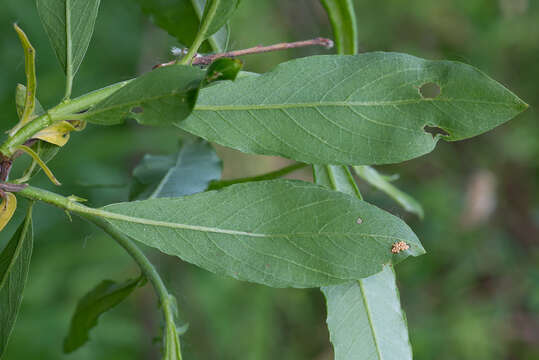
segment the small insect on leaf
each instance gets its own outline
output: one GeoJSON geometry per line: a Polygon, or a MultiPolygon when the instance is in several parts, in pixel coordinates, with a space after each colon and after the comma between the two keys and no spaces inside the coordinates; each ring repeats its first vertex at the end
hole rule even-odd
{"type": "Polygon", "coordinates": [[[17,200],[14,194],[9,192],[5,192],[2,202],[0,205],[0,231],[8,224],[14,213],[17,206],[17,200]]]}
{"type": "Polygon", "coordinates": [[[398,241],[393,244],[391,251],[392,253],[397,254],[401,252],[402,251],[408,250],[410,247],[406,242],[402,241],[398,241]]]}

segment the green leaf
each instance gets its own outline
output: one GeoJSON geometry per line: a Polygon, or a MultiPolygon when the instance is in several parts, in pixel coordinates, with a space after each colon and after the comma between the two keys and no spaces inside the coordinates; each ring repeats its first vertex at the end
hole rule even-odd
{"type": "Polygon", "coordinates": [[[233,185],[219,191],[212,191],[179,198],[165,198],[107,205],[100,214],[119,230],[136,240],[213,272],[240,279],[278,287],[315,287],[345,282],[349,280],[366,277],[381,271],[384,264],[395,263],[409,256],[420,256],[424,251],[417,237],[402,220],[376,207],[349,195],[328,190],[316,185],[299,181],[277,180],[233,185]],[[396,255],[390,251],[396,241],[405,241],[411,248],[396,255]]]}
{"type": "MultiPolygon", "coordinates": [[[[21,84],[17,84],[15,92],[15,98],[17,113],[20,120],[23,114],[26,100],[26,86],[21,84]]],[[[37,116],[41,115],[45,113],[45,111],[37,98],[35,100],[33,115],[37,115],[37,116]]]]}
{"type": "Polygon", "coordinates": [[[351,56],[328,55],[303,58],[281,64],[274,71],[258,76],[240,78],[232,83],[220,83],[201,91],[195,110],[191,116],[179,125],[183,129],[211,141],[249,153],[283,156],[303,162],[318,164],[351,164],[358,165],[396,163],[417,157],[432,151],[440,138],[451,141],[465,139],[485,132],[507,121],[526,109],[527,105],[504,87],[469,65],[447,61],[430,61],[403,54],[378,52],[351,56]],[[419,93],[423,84],[435,82],[441,87],[441,94],[434,98],[424,97],[419,93]],[[449,135],[431,135],[426,126],[444,129],[449,135]]]}
{"type": "Polygon", "coordinates": [[[408,335],[405,315],[401,307],[394,271],[390,265],[386,265],[380,273],[358,281],[322,288],[327,301],[327,323],[335,353],[335,360],[368,359],[384,360],[389,359],[412,360],[412,351],[408,335]]]}
{"type": "Polygon", "coordinates": [[[64,352],[69,353],[74,351],[83,345],[88,341],[89,331],[97,325],[98,318],[107,311],[113,308],[120,303],[126,298],[140,285],[144,282],[143,278],[139,278],[124,282],[119,284],[110,280],[104,280],[82,298],[77,305],[76,309],[71,321],[69,332],[64,341],[64,352]]]}
{"type": "Polygon", "coordinates": [[[180,65],[174,65],[159,68],[143,75],[132,81],[96,105],[87,112],[79,115],[75,118],[102,125],[112,125],[122,123],[127,117],[132,118],[145,125],[166,125],[181,121],[187,117],[193,109],[201,82],[205,76],[205,72],[197,68],[180,65]]]}
{"type": "Polygon", "coordinates": [[[177,197],[194,194],[206,190],[210,182],[221,178],[222,163],[212,146],[205,141],[198,139],[196,140],[187,140],[180,143],[180,150],[174,156],[166,156],[146,155],[133,171],[134,182],[130,194],[130,199],[140,199],[166,197],[177,197]]]}
{"type": "Polygon", "coordinates": [[[90,42],[92,36],[100,2],[100,0],[36,0],[37,8],[41,21],[50,40],[57,57],[68,79],[72,79],[77,72],[82,62],[90,42]]]}
{"type": "Polygon", "coordinates": [[[11,239],[0,254],[0,355],[0,359],[5,352],[10,335],[14,327],[23,297],[23,293],[28,275],[33,246],[32,211],[32,206],[30,206],[25,220],[20,226],[11,239]]]}
{"type": "Polygon", "coordinates": [[[347,54],[352,55],[358,53],[358,38],[356,18],[352,0],[321,0],[321,2],[328,14],[332,26],[337,52],[340,54],[347,54]]]}
{"type": "Polygon", "coordinates": [[[206,72],[206,76],[203,82],[203,86],[206,86],[214,82],[227,80],[234,81],[237,77],[243,65],[241,61],[237,59],[224,58],[220,58],[211,63],[206,72]]]}
{"type": "MultiPolygon", "coordinates": [[[[395,282],[395,274],[391,265],[385,265],[383,271],[376,275],[342,284],[325,287],[321,289],[327,300],[327,322],[331,340],[335,351],[335,360],[364,359],[411,359],[411,348],[408,338],[406,320],[401,308],[398,292],[395,282]]],[[[316,182],[334,190],[361,197],[354,180],[346,166],[313,166],[313,173],[316,182]]]]}
{"type": "MultiPolygon", "coordinates": [[[[35,151],[41,160],[46,164],[51,160],[59,153],[60,147],[58,146],[44,141],[38,140],[35,151]]],[[[35,166],[33,162],[32,167],[29,171],[30,171],[30,178],[36,175],[42,170],[40,166],[35,166]]]]}
{"type": "Polygon", "coordinates": [[[395,200],[398,203],[407,211],[415,214],[422,218],[424,217],[424,212],[421,204],[409,195],[401,191],[387,180],[373,168],[368,166],[355,166],[354,169],[357,175],[371,185],[385,193],[395,200]]]}
{"type": "Polygon", "coordinates": [[[201,34],[205,39],[217,32],[222,27],[228,22],[230,18],[237,8],[241,0],[207,0],[205,5],[200,28],[201,34]]]}
{"type": "MultiPolygon", "coordinates": [[[[200,27],[200,21],[206,0],[137,0],[140,4],[143,12],[150,16],[153,22],[173,36],[183,45],[188,47],[191,46],[200,27]]],[[[205,52],[216,52],[218,53],[226,51],[229,34],[228,27],[223,27],[202,44],[200,51],[205,52]]]]}

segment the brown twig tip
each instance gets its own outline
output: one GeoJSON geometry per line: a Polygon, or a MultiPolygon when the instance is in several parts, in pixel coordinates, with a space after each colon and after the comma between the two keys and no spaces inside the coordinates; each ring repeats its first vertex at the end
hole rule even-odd
{"type": "Polygon", "coordinates": [[[330,49],[334,47],[334,41],[330,39],[326,38],[318,38],[314,40],[318,40],[320,45],[325,47],[326,49],[330,49]]]}

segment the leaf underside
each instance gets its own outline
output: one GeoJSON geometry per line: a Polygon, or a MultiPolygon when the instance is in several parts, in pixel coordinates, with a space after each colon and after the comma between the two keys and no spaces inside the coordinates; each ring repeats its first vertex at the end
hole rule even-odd
{"type": "Polygon", "coordinates": [[[221,175],[222,163],[215,152],[214,148],[208,142],[200,140],[186,140],[181,143],[180,149],[176,155],[169,156],[157,155],[145,155],[133,172],[133,184],[130,191],[130,198],[140,200],[148,198],[177,197],[198,193],[207,189],[211,181],[220,179],[221,175]]]}
{"type": "Polygon", "coordinates": [[[275,287],[314,287],[345,282],[369,276],[381,271],[384,264],[396,263],[410,255],[416,256],[423,254],[424,250],[416,236],[402,220],[355,197],[329,190],[309,183],[285,180],[277,180],[233,185],[219,191],[212,191],[180,198],[163,198],[108,205],[103,209],[114,214],[105,216],[109,222],[133,239],[216,273],[275,287]],[[399,254],[391,254],[392,245],[398,241],[404,241],[410,245],[410,249],[399,254]]]}
{"type": "Polygon", "coordinates": [[[376,52],[349,56],[335,55],[315,56],[290,61],[277,66],[275,70],[260,76],[243,77],[234,82],[226,82],[201,90],[194,113],[184,121],[178,124],[180,128],[211,141],[249,153],[282,156],[304,162],[318,164],[350,164],[359,165],[397,163],[431,152],[440,138],[451,141],[465,139],[485,132],[507,121],[527,108],[526,104],[504,87],[473,67],[462,63],[447,61],[431,61],[404,54],[376,52]],[[422,85],[435,82],[442,91],[436,98],[424,97],[420,92],[422,85]],[[432,135],[425,130],[426,126],[442,129],[448,136],[432,135]]]}
{"type": "Polygon", "coordinates": [[[113,125],[122,123],[127,118],[133,118],[143,125],[169,125],[174,122],[182,121],[191,113],[198,95],[198,90],[205,75],[205,71],[189,66],[173,65],[159,68],[143,75],[130,82],[107,98],[94,106],[90,110],[78,117],[89,122],[104,125],[113,125]]]}
{"type": "Polygon", "coordinates": [[[385,266],[382,272],[364,279],[343,284],[321,288],[327,300],[327,322],[335,352],[335,360],[349,360],[353,359],[370,360],[384,360],[389,359],[412,360],[412,351],[408,335],[405,316],[402,311],[394,271],[391,266],[385,266]]]}
{"type": "MultiPolygon", "coordinates": [[[[172,36],[176,38],[181,44],[187,47],[191,46],[200,27],[200,22],[205,4],[205,0],[185,0],[181,1],[175,0],[137,0],[140,4],[143,12],[150,16],[154,23],[165,30],[172,36]]],[[[226,51],[229,34],[228,28],[225,26],[218,31],[202,44],[200,51],[204,53],[209,52],[215,52],[217,53],[226,51]]]]}
{"type": "Polygon", "coordinates": [[[56,55],[66,75],[70,77],[75,75],[82,62],[89,45],[93,32],[99,8],[100,0],[37,0],[36,3],[38,12],[42,23],[49,38],[56,55]],[[69,75],[68,61],[71,58],[72,67],[69,75]],[[70,50],[68,47],[68,34],[71,40],[70,50]],[[71,19],[68,23],[66,20],[66,14],[71,19]]]}

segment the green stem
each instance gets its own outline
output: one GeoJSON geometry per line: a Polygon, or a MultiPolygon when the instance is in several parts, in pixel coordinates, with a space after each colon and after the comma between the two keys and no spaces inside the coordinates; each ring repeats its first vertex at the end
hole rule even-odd
{"type": "Polygon", "coordinates": [[[241,183],[256,181],[271,180],[279,178],[292,172],[305,167],[309,165],[302,163],[296,163],[278,170],[257,176],[241,178],[237,179],[227,180],[214,181],[209,184],[208,190],[217,190],[234,184],[241,183]]]}
{"type": "MultiPolygon", "coordinates": [[[[211,23],[217,12],[218,2],[214,1],[203,19],[198,32],[188,52],[179,62],[179,64],[186,65],[190,65],[193,59],[196,55],[200,47],[206,38],[206,34],[211,23]]],[[[208,4],[209,0],[205,3],[208,4]]]]}
{"type": "Polygon", "coordinates": [[[103,230],[117,242],[134,260],[138,265],[144,275],[151,283],[159,299],[166,326],[166,329],[164,337],[167,338],[165,346],[167,348],[171,345],[178,345],[177,352],[179,356],[178,359],[181,359],[181,354],[179,351],[179,340],[177,337],[175,329],[175,302],[173,298],[169,293],[163,281],[153,265],[145,255],[131,239],[117,229],[104,219],[94,215],[84,214],[83,217],[90,221],[103,230]],[[170,333],[174,334],[175,338],[168,337],[170,333]],[[170,331],[171,328],[175,330],[170,331]]]}
{"type": "Polygon", "coordinates": [[[23,127],[15,134],[7,139],[5,143],[0,146],[0,153],[6,157],[10,157],[14,154],[18,147],[34,136],[38,132],[58,121],[70,119],[70,116],[79,112],[86,110],[92,106],[110,96],[124,86],[128,84],[131,80],[126,80],[89,93],[72,100],[65,101],[50,110],[46,113],[34,119],[23,127]]]}
{"type": "Polygon", "coordinates": [[[38,188],[28,186],[17,194],[34,201],[41,201],[55,206],[67,211],[75,212],[102,229],[123,247],[139,266],[142,272],[151,283],[159,299],[166,326],[166,351],[169,351],[170,346],[174,346],[176,350],[177,358],[181,359],[180,349],[175,326],[175,302],[173,296],[170,295],[163,281],[153,265],[132,240],[100,216],[101,211],[87,207],[58,194],[38,188]],[[177,337],[172,338],[171,334],[177,337]]]}
{"type": "Polygon", "coordinates": [[[73,114],[86,110],[92,106],[107,98],[133,80],[127,80],[122,82],[116,83],[95,91],[86,94],[74,99],[64,102],[49,110],[48,112],[52,118],[56,121],[62,116],[73,114]]]}
{"type": "Polygon", "coordinates": [[[66,37],[66,84],[64,100],[69,100],[72,92],[73,76],[72,48],[71,27],[71,11],[70,0],[65,0],[65,15],[66,37]]]}
{"type": "Polygon", "coordinates": [[[53,120],[49,114],[45,113],[24,126],[14,135],[8,138],[6,142],[0,146],[0,153],[6,157],[10,157],[16,152],[18,147],[34,136],[36,133],[49,126],[53,124],[53,120]]]}

